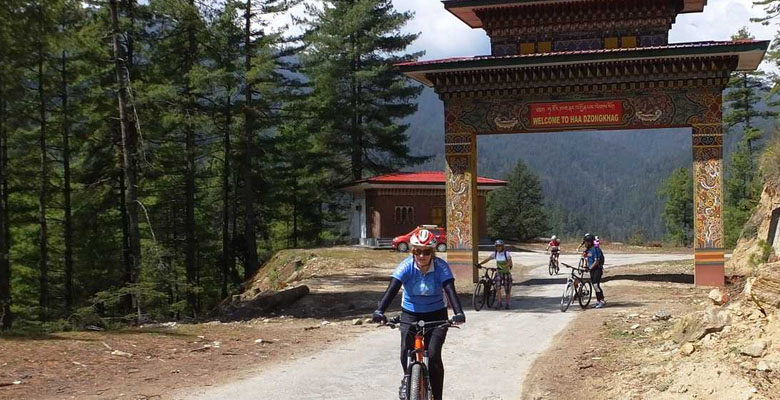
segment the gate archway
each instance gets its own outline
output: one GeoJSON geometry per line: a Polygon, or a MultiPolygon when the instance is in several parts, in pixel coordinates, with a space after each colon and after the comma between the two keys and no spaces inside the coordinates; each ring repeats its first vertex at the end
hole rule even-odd
{"type": "Polygon", "coordinates": [[[484,28],[491,39],[492,55],[406,63],[398,65],[407,76],[433,88],[444,102],[447,199],[448,260],[461,277],[471,275],[476,282],[478,272],[473,267],[478,251],[476,200],[477,135],[586,130],[692,128],[694,191],[694,257],[696,285],[720,286],[724,285],[722,125],[722,93],[733,70],[756,70],[766,51],[769,41],[735,41],[668,44],[668,32],[677,13],[702,11],[706,0],[444,0],[445,8],[474,28],[484,28]]]}

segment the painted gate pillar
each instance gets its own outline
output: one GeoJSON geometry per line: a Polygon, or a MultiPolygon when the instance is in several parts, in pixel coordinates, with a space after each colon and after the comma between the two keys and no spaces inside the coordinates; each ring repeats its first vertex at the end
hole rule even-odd
{"type": "Polygon", "coordinates": [[[476,162],[477,156],[476,135],[472,133],[445,133],[446,181],[447,259],[456,277],[456,281],[462,282],[470,280],[474,282],[478,281],[478,271],[472,266],[478,260],[478,228],[477,221],[478,215],[477,208],[478,200],[476,162]]]}
{"type": "Polygon", "coordinates": [[[723,230],[723,167],[722,163],[723,149],[722,123],[720,112],[720,102],[718,101],[718,112],[706,119],[708,123],[696,123],[692,124],[693,132],[692,142],[693,158],[693,176],[694,224],[694,273],[696,286],[725,286],[725,273],[724,266],[725,262],[723,230]]]}

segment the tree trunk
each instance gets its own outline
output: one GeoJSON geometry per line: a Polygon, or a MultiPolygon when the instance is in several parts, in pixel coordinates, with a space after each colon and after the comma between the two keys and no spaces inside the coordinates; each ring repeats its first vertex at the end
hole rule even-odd
{"type": "MultiPolygon", "coordinates": [[[[185,144],[186,163],[185,182],[185,226],[186,246],[185,263],[186,277],[188,285],[187,298],[194,317],[198,317],[197,300],[195,292],[197,273],[197,250],[195,218],[195,198],[196,194],[195,175],[195,128],[191,113],[194,112],[195,101],[190,89],[189,82],[185,82],[186,103],[185,108],[186,121],[185,144]]],[[[186,60],[188,73],[192,68],[196,57],[197,45],[195,33],[195,17],[191,15],[187,19],[188,48],[186,60]]],[[[190,0],[191,13],[197,11],[194,0],[190,0]]]]}
{"type": "MultiPolygon", "coordinates": [[[[46,108],[46,95],[44,77],[44,54],[43,43],[39,41],[37,45],[37,60],[38,64],[37,75],[38,85],[40,129],[39,134],[40,169],[40,187],[38,200],[39,246],[39,295],[40,317],[42,321],[46,322],[48,311],[48,231],[46,216],[46,202],[48,195],[48,164],[46,135],[47,131],[46,108]]],[[[44,18],[41,4],[39,5],[40,33],[43,37],[43,23],[44,18]]]]}
{"type": "MultiPolygon", "coordinates": [[[[124,174],[124,168],[122,168],[117,176],[120,192],[119,204],[122,223],[122,253],[121,251],[122,266],[123,282],[128,283],[132,281],[133,269],[132,260],[130,256],[129,221],[127,210],[127,205],[125,200],[127,195],[124,174]]],[[[132,310],[132,296],[127,295],[122,297],[121,302],[121,308],[125,314],[129,314],[132,310]]],[[[122,162],[121,151],[118,153],[120,156],[120,165],[122,162]]],[[[121,148],[121,142],[119,147],[121,148]]]]}
{"type": "Polygon", "coordinates": [[[251,15],[252,5],[251,0],[246,0],[245,27],[245,106],[244,110],[245,122],[245,150],[243,170],[244,176],[245,224],[246,255],[245,266],[245,279],[251,278],[257,270],[257,251],[255,225],[253,179],[252,169],[253,161],[253,137],[254,111],[252,107],[253,88],[249,78],[252,65],[251,15]]]}
{"type": "MultiPolygon", "coordinates": [[[[122,34],[119,28],[117,5],[117,0],[109,0],[110,11],[112,23],[113,53],[116,77],[119,88],[118,93],[118,104],[122,142],[122,151],[126,190],[125,205],[127,212],[131,271],[129,284],[137,283],[139,279],[141,258],[140,243],[140,234],[138,220],[137,184],[136,179],[137,135],[133,106],[129,99],[128,86],[128,70],[126,65],[127,57],[124,46],[120,43],[122,34]]],[[[137,294],[134,299],[137,311],[140,308],[140,300],[137,294]]]]}
{"type": "Polygon", "coordinates": [[[223,248],[222,251],[222,269],[221,298],[226,298],[228,294],[228,273],[232,261],[231,240],[229,228],[230,216],[230,160],[231,154],[230,133],[231,117],[231,103],[229,95],[230,92],[229,87],[227,91],[228,95],[223,114],[225,119],[223,128],[224,134],[224,151],[223,172],[222,176],[223,184],[223,208],[222,241],[223,248]]]}
{"type": "Polygon", "coordinates": [[[69,107],[67,72],[67,55],[65,51],[62,51],[61,67],[62,99],[63,157],[64,181],[64,234],[65,298],[66,309],[68,313],[72,312],[74,302],[73,283],[73,268],[72,251],[73,239],[71,195],[70,138],[69,107]]]}
{"type": "Polygon", "coordinates": [[[7,107],[4,78],[0,69],[0,330],[9,330],[12,326],[12,314],[10,308],[11,301],[10,282],[11,278],[10,269],[10,227],[8,207],[8,191],[7,178],[8,174],[7,165],[7,143],[8,139],[7,130],[7,107]]]}

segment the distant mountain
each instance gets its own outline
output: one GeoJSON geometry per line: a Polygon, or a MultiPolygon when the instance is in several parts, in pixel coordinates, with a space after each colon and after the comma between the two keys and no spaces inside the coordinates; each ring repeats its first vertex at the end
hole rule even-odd
{"type": "MultiPolygon", "coordinates": [[[[592,232],[613,240],[624,240],[641,229],[649,240],[660,240],[664,233],[664,225],[661,215],[664,201],[657,195],[661,183],[675,168],[692,166],[690,129],[661,129],[634,131],[577,132],[480,136],[478,140],[478,175],[504,179],[520,158],[541,178],[546,202],[554,230],[551,234],[574,236],[592,232]]],[[[444,169],[443,126],[443,104],[431,89],[426,88],[418,100],[419,108],[417,113],[407,119],[413,154],[433,156],[428,162],[410,169],[417,170],[444,169]]],[[[727,155],[739,139],[738,135],[726,135],[725,151],[727,155]]]]}

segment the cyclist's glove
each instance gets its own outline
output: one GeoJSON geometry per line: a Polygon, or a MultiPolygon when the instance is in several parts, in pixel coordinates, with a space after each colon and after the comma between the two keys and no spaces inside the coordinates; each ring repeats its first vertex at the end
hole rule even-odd
{"type": "Polygon", "coordinates": [[[457,324],[461,324],[466,322],[465,314],[461,313],[457,313],[459,314],[455,314],[452,319],[453,323],[457,324]]]}
{"type": "Polygon", "coordinates": [[[377,310],[378,311],[374,311],[372,319],[373,322],[377,323],[381,323],[383,324],[387,322],[387,319],[385,315],[381,311],[377,310]]]}

